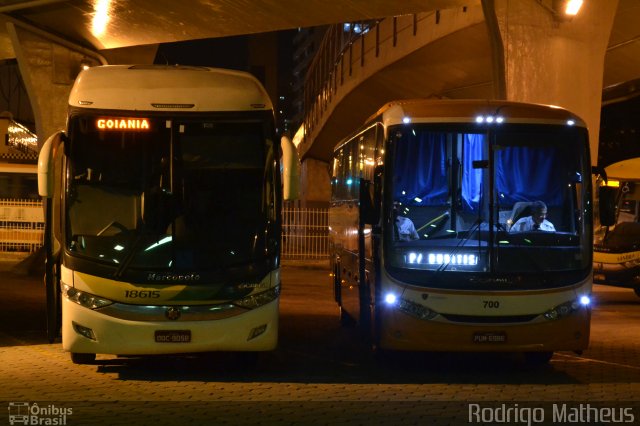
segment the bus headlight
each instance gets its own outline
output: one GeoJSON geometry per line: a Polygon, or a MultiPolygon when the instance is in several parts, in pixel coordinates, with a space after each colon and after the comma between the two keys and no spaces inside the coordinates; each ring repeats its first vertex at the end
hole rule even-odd
{"type": "Polygon", "coordinates": [[[401,298],[400,297],[398,305],[398,309],[402,312],[422,320],[429,320],[433,318],[438,314],[434,311],[427,307],[415,302],[401,298]]]}
{"type": "Polygon", "coordinates": [[[591,304],[591,300],[589,296],[583,295],[576,300],[567,302],[557,306],[549,310],[543,314],[546,319],[551,320],[557,320],[567,316],[578,310],[581,307],[587,307],[591,304]]]}
{"type": "Polygon", "coordinates": [[[254,309],[276,300],[279,295],[279,286],[276,286],[265,291],[258,293],[249,295],[241,299],[234,301],[233,303],[238,306],[249,309],[254,309]]]}
{"type": "Polygon", "coordinates": [[[113,301],[96,296],[86,292],[80,291],[68,285],[63,285],[62,293],[71,301],[77,304],[90,309],[96,309],[101,308],[105,306],[111,305],[113,301]]]}

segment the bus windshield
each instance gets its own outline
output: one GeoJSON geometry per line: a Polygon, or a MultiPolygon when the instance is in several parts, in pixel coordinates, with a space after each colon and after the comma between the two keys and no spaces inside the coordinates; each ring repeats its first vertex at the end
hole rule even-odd
{"type": "Polygon", "coordinates": [[[590,265],[591,217],[586,217],[585,203],[589,202],[590,178],[586,132],[582,129],[559,125],[505,124],[490,128],[468,125],[447,125],[414,124],[389,129],[387,173],[386,223],[390,223],[385,232],[387,264],[409,281],[424,282],[425,271],[433,277],[429,285],[464,286],[461,274],[468,273],[474,277],[528,275],[531,286],[550,286],[559,272],[587,272],[590,265]]]}
{"type": "Polygon", "coordinates": [[[606,247],[614,252],[636,250],[639,244],[640,234],[640,182],[634,181],[616,181],[619,187],[617,197],[616,222],[614,226],[607,228],[596,224],[597,228],[595,238],[595,250],[601,250],[606,247]]]}
{"type": "Polygon", "coordinates": [[[133,118],[107,117],[84,113],[70,117],[66,199],[66,246],[71,255],[108,265],[120,274],[132,270],[176,272],[218,270],[225,267],[247,265],[274,255],[277,244],[275,185],[276,168],[273,142],[269,136],[272,124],[268,115],[253,116],[223,115],[175,118],[155,117],[137,117],[133,118]]]}

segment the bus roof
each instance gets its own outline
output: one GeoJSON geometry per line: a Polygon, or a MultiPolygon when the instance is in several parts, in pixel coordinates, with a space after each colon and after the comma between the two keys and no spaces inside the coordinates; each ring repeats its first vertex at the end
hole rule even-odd
{"type": "Polygon", "coordinates": [[[202,67],[140,65],[113,65],[94,67],[84,70],[78,75],[70,94],[69,105],[73,107],[97,109],[153,111],[233,111],[272,110],[272,104],[268,94],[258,80],[247,72],[202,67]]]}
{"type": "Polygon", "coordinates": [[[640,157],[625,160],[614,163],[606,167],[605,171],[607,175],[607,178],[612,178],[620,180],[640,180],[640,157]]]}
{"type": "Polygon", "coordinates": [[[500,116],[505,122],[518,123],[559,124],[567,124],[570,120],[572,125],[586,127],[585,122],[576,115],[562,108],[555,106],[492,100],[453,100],[417,99],[413,100],[400,100],[387,103],[375,114],[368,121],[382,121],[385,126],[403,123],[407,118],[413,122],[444,122],[475,122],[479,116],[496,118],[500,116]]]}

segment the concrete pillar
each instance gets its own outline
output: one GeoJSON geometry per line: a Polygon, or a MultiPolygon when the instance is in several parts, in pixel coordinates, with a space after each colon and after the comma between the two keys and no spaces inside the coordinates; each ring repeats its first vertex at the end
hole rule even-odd
{"type": "MultiPolygon", "coordinates": [[[[520,0],[516,1],[502,0],[482,0],[486,10],[494,8],[503,48],[503,52],[495,52],[500,48],[499,43],[494,43],[494,56],[503,56],[504,70],[494,64],[494,86],[501,87],[499,79],[503,79],[506,100],[558,105],[572,111],[584,119],[589,127],[592,164],[597,162],[597,156],[605,54],[617,7],[618,0],[595,0],[585,1],[578,15],[569,20],[563,17],[561,10],[553,10],[562,2],[555,0],[520,0]]],[[[487,21],[490,33],[495,31],[488,16],[487,21]]]]}
{"type": "Polygon", "coordinates": [[[300,199],[303,206],[311,208],[327,207],[328,203],[331,198],[331,192],[329,171],[328,164],[325,162],[310,158],[306,158],[301,164],[300,179],[300,199]]]}
{"type": "Polygon", "coordinates": [[[48,137],[56,131],[65,127],[68,108],[68,97],[74,81],[83,66],[107,65],[107,61],[112,64],[153,64],[158,46],[157,44],[105,50],[99,53],[95,52],[53,35],[48,34],[36,28],[8,23],[7,28],[16,56],[19,68],[33,111],[39,145],[41,146],[48,137]]]}
{"type": "Polygon", "coordinates": [[[59,43],[54,38],[28,28],[8,23],[7,28],[16,56],[23,81],[33,110],[39,146],[54,132],[65,127],[68,108],[68,98],[73,83],[83,64],[91,66],[100,65],[100,56],[80,47],[76,50],[72,48],[65,42],[59,43]]]}

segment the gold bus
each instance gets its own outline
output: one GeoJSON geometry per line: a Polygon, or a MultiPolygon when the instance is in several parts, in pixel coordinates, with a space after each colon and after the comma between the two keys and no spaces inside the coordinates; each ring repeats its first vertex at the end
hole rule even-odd
{"type": "Polygon", "coordinates": [[[546,363],[557,350],[581,351],[588,346],[590,330],[590,299],[592,284],[592,200],[588,133],[584,122],[574,114],[558,107],[498,101],[408,100],[388,103],[350,136],[336,145],[333,156],[329,223],[333,285],[342,323],[359,323],[377,349],[407,351],[489,351],[522,352],[530,363],[546,363]]]}

